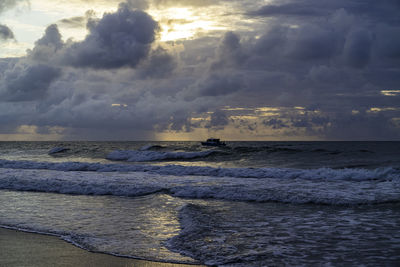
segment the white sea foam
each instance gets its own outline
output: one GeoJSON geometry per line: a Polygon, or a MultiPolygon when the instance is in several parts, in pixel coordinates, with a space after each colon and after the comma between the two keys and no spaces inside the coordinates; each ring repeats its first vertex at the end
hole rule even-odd
{"type": "Polygon", "coordinates": [[[335,265],[339,262],[350,266],[356,258],[358,264],[365,265],[379,265],[382,261],[391,265],[399,260],[397,241],[399,237],[397,224],[398,218],[398,210],[387,209],[382,206],[352,207],[311,208],[307,205],[296,206],[292,205],[268,205],[256,203],[240,202],[231,202],[220,205],[200,205],[194,202],[185,205],[180,209],[179,218],[182,229],[179,235],[171,238],[166,242],[168,248],[175,252],[194,258],[207,265],[212,266],[306,266],[323,264],[328,265],[335,265]],[[337,248],[333,253],[332,247],[337,248]]]}
{"type": "Polygon", "coordinates": [[[136,196],[151,194],[158,192],[164,192],[177,197],[200,199],[212,198],[239,201],[252,201],[263,202],[272,201],[288,203],[310,203],[336,205],[370,204],[400,201],[400,179],[378,181],[372,180],[356,181],[346,180],[317,180],[295,179],[266,179],[206,176],[186,176],[164,175],[146,172],[138,172],[122,173],[116,172],[110,173],[88,172],[66,172],[43,170],[2,169],[0,171],[0,189],[6,189],[24,191],[32,191],[51,192],[67,194],[97,195],[136,196]]]}
{"type": "Polygon", "coordinates": [[[23,169],[44,169],[62,171],[84,171],[107,172],[150,172],[164,175],[183,176],[191,175],[196,176],[230,177],[243,178],[260,178],[258,179],[268,178],[288,180],[298,179],[309,180],[335,180],[356,181],[377,180],[375,181],[400,180],[400,170],[392,167],[372,169],[333,169],[329,168],[307,169],[271,168],[218,168],[198,166],[165,165],[167,166],[149,165],[108,164],[97,163],[77,162],[46,162],[20,161],[0,160],[0,168],[23,169]]]}
{"type": "Polygon", "coordinates": [[[67,241],[85,249],[110,254],[145,259],[153,261],[165,261],[173,263],[199,263],[194,260],[172,252],[164,247],[163,242],[179,231],[179,223],[176,218],[176,213],[184,200],[173,198],[164,194],[160,194],[135,198],[115,198],[96,196],[75,196],[47,194],[36,194],[11,191],[0,191],[0,226],[26,231],[40,233],[56,235],[67,241]]]}
{"type": "Polygon", "coordinates": [[[112,152],[108,154],[106,158],[110,160],[118,161],[139,162],[144,162],[162,160],[190,159],[206,157],[214,153],[214,150],[210,150],[198,152],[167,152],[153,151],[147,150],[151,147],[145,147],[138,151],[134,150],[117,150],[112,152]]]}

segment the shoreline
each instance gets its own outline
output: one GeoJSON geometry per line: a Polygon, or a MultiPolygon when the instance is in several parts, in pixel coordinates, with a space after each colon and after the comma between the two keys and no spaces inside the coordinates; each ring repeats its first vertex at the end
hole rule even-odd
{"type": "Polygon", "coordinates": [[[24,231],[0,227],[0,266],[16,267],[23,266],[83,266],[124,266],[147,267],[153,266],[158,267],[179,267],[202,266],[196,265],[156,262],[116,256],[103,253],[91,252],[81,248],[61,239],[57,236],[38,233],[24,232],[24,231]]]}

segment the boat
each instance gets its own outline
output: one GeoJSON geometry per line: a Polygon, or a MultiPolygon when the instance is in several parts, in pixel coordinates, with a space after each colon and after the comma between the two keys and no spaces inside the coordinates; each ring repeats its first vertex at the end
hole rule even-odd
{"type": "Polygon", "coordinates": [[[221,142],[220,139],[212,138],[210,138],[205,141],[207,142],[202,142],[200,143],[204,146],[226,146],[226,143],[225,142],[221,142]]]}

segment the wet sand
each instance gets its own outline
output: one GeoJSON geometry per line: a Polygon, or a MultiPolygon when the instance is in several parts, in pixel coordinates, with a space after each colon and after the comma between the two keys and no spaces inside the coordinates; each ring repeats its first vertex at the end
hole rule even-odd
{"type": "Polygon", "coordinates": [[[14,267],[35,266],[45,267],[50,266],[102,266],[151,267],[149,266],[162,267],[187,267],[192,265],[162,263],[147,261],[124,258],[98,253],[89,252],[72,245],[54,236],[43,235],[39,234],[27,233],[19,231],[0,228],[0,266],[14,267]]]}

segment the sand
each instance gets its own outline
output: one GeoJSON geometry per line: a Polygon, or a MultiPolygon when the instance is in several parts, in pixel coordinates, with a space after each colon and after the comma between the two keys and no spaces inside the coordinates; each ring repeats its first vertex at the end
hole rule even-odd
{"type": "Polygon", "coordinates": [[[62,240],[57,237],[30,233],[0,228],[0,266],[14,267],[35,266],[45,267],[50,266],[110,266],[127,266],[148,267],[152,266],[159,267],[177,267],[194,266],[189,265],[162,263],[131,259],[119,257],[98,253],[93,253],[79,248],[62,240]]]}

